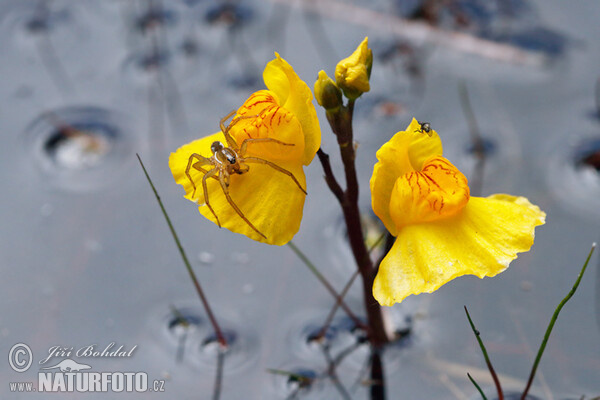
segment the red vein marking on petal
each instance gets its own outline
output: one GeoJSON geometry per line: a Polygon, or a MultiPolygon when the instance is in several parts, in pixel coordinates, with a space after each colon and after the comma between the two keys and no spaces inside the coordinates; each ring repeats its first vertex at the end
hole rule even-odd
{"type": "Polygon", "coordinates": [[[423,174],[423,178],[429,181],[434,185],[441,191],[445,193],[446,192],[436,181],[436,180],[426,174],[423,174]]]}
{"type": "Polygon", "coordinates": [[[273,120],[279,111],[280,107],[278,106],[276,106],[276,107],[272,114],[271,113],[270,125],[273,125],[273,120]]]}

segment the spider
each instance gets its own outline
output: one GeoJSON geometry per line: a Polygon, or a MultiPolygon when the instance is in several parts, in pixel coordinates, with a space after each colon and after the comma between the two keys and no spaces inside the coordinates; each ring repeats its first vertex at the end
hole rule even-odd
{"type": "Polygon", "coordinates": [[[418,132],[422,133],[424,132],[426,133],[430,136],[432,135],[431,132],[431,124],[428,122],[424,122],[418,121],[419,125],[420,125],[420,129],[419,129],[414,132],[418,132]]]}
{"type": "Polygon", "coordinates": [[[241,119],[253,118],[258,116],[242,116],[235,118],[225,127],[225,122],[235,114],[235,110],[220,120],[220,127],[226,139],[228,147],[219,141],[214,141],[211,145],[212,156],[208,158],[196,153],[190,155],[185,173],[194,188],[192,198],[196,191],[196,186],[190,174],[191,167],[204,173],[202,183],[205,203],[216,219],[217,225],[221,227],[219,218],[210,204],[207,188],[207,180],[211,178],[218,180],[228,202],[240,217],[257,233],[266,239],[267,237],[253,225],[235,203],[229,193],[230,174],[243,174],[248,172],[250,168],[248,164],[254,163],[266,165],[280,172],[289,176],[303,193],[307,194],[306,190],[302,187],[294,175],[289,171],[268,160],[256,157],[244,157],[248,144],[271,142],[286,146],[294,146],[294,144],[287,143],[271,138],[249,138],[244,140],[240,147],[228,131],[241,119]]]}

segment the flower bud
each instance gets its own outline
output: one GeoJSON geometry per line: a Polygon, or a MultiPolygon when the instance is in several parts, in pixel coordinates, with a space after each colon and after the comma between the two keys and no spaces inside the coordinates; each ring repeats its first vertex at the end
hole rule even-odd
{"type": "Polygon", "coordinates": [[[337,84],[342,90],[347,98],[354,100],[360,96],[361,94],[370,90],[369,80],[373,59],[372,50],[368,48],[368,37],[366,37],[353,53],[348,57],[340,61],[336,66],[335,75],[337,84]]]}
{"type": "Polygon", "coordinates": [[[335,111],[339,109],[342,104],[342,93],[334,81],[322,70],[318,73],[318,78],[315,83],[314,89],[315,97],[320,105],[328,111],[335,111]]]}

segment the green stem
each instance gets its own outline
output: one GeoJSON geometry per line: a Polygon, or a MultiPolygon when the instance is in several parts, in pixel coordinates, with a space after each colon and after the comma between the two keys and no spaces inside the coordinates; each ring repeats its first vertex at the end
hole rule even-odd
{"type": "Polygon", "coordinates": [[[482,352],[484,356],[485,361],[492,377],[496,388],[498,393],[498,400],[504,400],[503,393],[499,380],[490,360],[486,349],[480,337],[480,332],[476,329],[474,324],[469,314],[468,310],[466,306],[464,306],[465,311],[471,327],[474,333],[479,344],[482,352]]]}
{"type": "Polygon", "coordinates": [[[178,249],[186,268],[198,294],[207,314],[215,332],[218,341],[225,349],[227,346],[227,342],[219,326],[205,295],[188,259],[186,254],[175,230],[168,215],[160,197],[143,163],[138,153],[136,155],[145,175],[152,189],[162,211],[178,249]]]}
{"type": "Polygon", "coordinates": [[[474,379],[468,372],[467,375],[470,380],[479,392],[482,397],[483,400],[487,400],[487,398],[481,388],[474,379]]]}
{"type": "Polygon", "coordinates": [[[550,321],[534,362],[527,384],[521,396],[521,400],[525,400],[535,376],[535,374],[553,328],[556,321],[561,310],[566,303],[574,294],[579,285],[584,273],[596,247],[596,243],[593,243],[592,247],[573,287],[564,299],[558,305],[550,321]]]}
{"type": "Polygon", "coordinates": [[[302,384],[308,385],[308,384],[312,383],[313,379],[307,376],[300,374],[288,371],[277,369],[273,369],[269,368],[266,372],[276,375],[280,375],[295,379],[296,380],[302,384]]]}

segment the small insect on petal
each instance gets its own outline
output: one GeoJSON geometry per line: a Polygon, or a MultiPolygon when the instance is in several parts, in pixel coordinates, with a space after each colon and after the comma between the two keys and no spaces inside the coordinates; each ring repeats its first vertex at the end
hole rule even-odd
{"type": "Polygon", "coordinates": [[[420,124],[420,129],[416,130],[416,132],[423,133],[423,132],[427,133],[430,137],[432,136],[432,132],[431,125],[429,122],[424,122],[418,121],[419,126],[420,124]]]}

